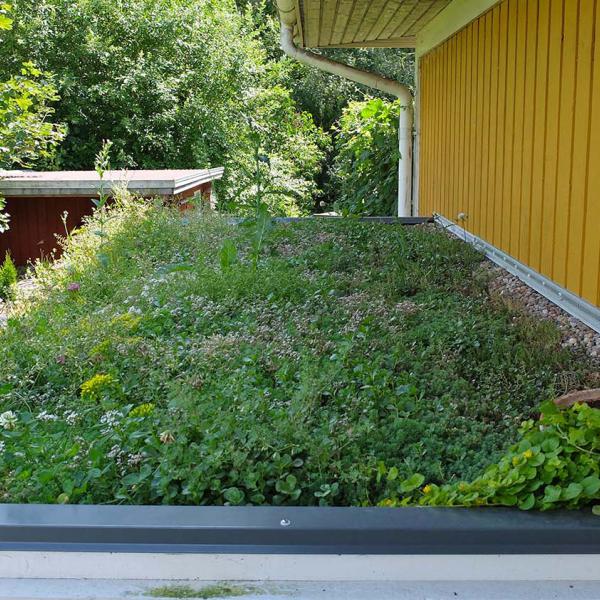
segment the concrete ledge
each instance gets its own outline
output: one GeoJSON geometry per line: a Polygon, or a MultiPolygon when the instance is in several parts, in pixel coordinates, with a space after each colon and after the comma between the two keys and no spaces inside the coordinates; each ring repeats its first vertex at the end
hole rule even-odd
{"type": "Polygon", "coordinates": [[[0,551],[87,552],[209,554],[370,555],[569,555],[600,554],[600,519],[587,512],[528,513],[510,509],[397,508],[227,507],[0,505],[0,551]]]}
{"type": "Polygon", "coordinates": [[[0,591],[3,578],[26,579],[75,579],[92,580],[147,579],[211,581],[322,581],[326,582],[443,581],[600,581],[600,571],[597,567],[600,555],[434,555],[362,555],[200,554],[126,553],[0,552],[0,591]]]}

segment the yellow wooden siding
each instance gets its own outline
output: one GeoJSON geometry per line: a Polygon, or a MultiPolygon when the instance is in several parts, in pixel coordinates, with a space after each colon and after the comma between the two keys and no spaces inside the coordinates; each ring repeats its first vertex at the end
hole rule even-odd
{"type": "Polygon", "coordinates": [[[600,0],[503,0],[496,6],[420,59],[420,214],[438,213],[454,221],[461,212],[468,215],[465,228],[590,302],[600,306],[600,0]]]}

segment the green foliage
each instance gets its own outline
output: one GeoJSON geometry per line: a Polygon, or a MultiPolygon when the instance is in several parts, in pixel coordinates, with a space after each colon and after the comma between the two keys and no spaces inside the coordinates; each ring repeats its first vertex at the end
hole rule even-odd
{"type": "MultiPolygon", "coordinates": [[[[20,72],[16,76],[12,70],[5,81],[0,81],[0,169],[8,169],[16,167],[29,167],[38,161],[52,156],[57,146],[64,136],[64,129],[48,121],[54,110],[49,103],[58,100],[52,74],[40,71],[31,61],[25,60],[23,64],[14,66],[20,72]]],[[[0,29],[5,35],[13,28],[13,6],[7,3],[0,3],[0,29]]],[[[9,229],[9,215],[4,212],[6,204],[5,199],[0,197],[0,234],[9,229]]],[[[5,48],[2,55],[6,56],[5,48]]]]}
{"type": "Polygon", "coordinates": [[[229,239],[224,242],[219,254],[220,264],[223,271],[227,271],[234,265],[237,260],[237,249],[235,245],[232,240],[229,239]]]}
{"type": "Polygon", "coordinates": [[[240,207],[253,211],[252,176],[254,165],[254,133],[258,133],[262,152],[269,157],[276,185],[287,193],[269,198],[270,209],[277,214],[304,214],[312,208],[317,190],[316,179],[328,140],[309,114],[298,109],[288,90],[278,86],[268,69],[266,52],[257,37],[250,15],[239,11],[232,0],[76,0],[15,0],[18,10],[14,29],[7,39],[8,52],[0,56],[0,72],[10,70],[22,56],[33,56],[38,64],[56,73],[61,99],[55,116],[70,127],[56,164],[62,168],[89,169],[104,138],[113,141],[112,160],[116,168],[199,168],[225,166],[225,178],[219,185],[220,208],[239,212],[240,207]]]}
{"type": "Polygon", "coordinates": [[[0,3],[0,30],[10,30],[12,27],[13,20],[11,16],[12,6],[8,3],[0,3]]]}
{"type": "Polygon", "coordinates": [[[401,107],[399,101],[390,102],[380,99],[373,99],[368,101],[351,103],[345,110],[336,128],[337,134],[335,145],[337,154],[334,160],[332,184],[336,187],[338,198],[334,206],[341,214],[378,215],[396,215],[398,184],[398,163],[400,156],[398,148],[398,124],[401,107]]]}
{"type": "MultiPolygon", "coordinates": [[[[109,204],[105,238],[97,237],[98,215],[70,239],[58,265],[38,264],[34,273],[38,284],[30,297],[18,298],[13,317],[0,333],[0,493],[7,502],[39,502],[222,505],[374,505],[388,498],[419,498],[424,480],[439,487],[477,479],[489,464],[498,462],[517,438],[519,423],[533,418],[540,402],[590,383],[596,368],[567,350],[543,327],[491,302],[479,277],[472,276],[483,258],[470,247],[434,229],[385,226],[353,220],[316,219],[273,226],[261,240],[259,269],[255,268],[256,228],[231,225],[226,219],[205,213],[180,211],[124,196],[109,204]],[[228,255],[223,269],[223,244],[237,249],[228,255]],[[103,242],[107,262],[100,261],[98,250],[103,242]]],[[[569,487],[569,468],[560,467],[550,485],[569,487]]],[[[591,471],[574,475],[572,481],[582,484],[591,471]]],[[[580,460],[564,451],[557,458],[580,460]]],[[[586,439],[572,441],[593,450],[586,439]]]]}
{"type": "Polygon", "coordinates": [[[14,298],[15,288],[17,282],[18,276],[17,270],[9,253],[6,253],[3,263],[0,266],[0,298],[5,300],[14,298]]]}
{"type": "MultiPolygon", "coordinates": [[[[578,509],[600,501],[600,410],[584,405],[578,405],[568,410],[559,410],[551,401],[542,405],[542,418],[538,423],[531,419],[524,422],[520,429],[520,440],[496,463],[488,467],[482,475],[469,482],[460,482],[441,486],[430,484],[410,495],[405,493],[413,490],[400,487],[399,492],[403,495],[386,500],[381,504],[390,506],[412,504],[416,503],[423,506],[517,506],[523,510],[578,509]]],[[[419,487],[424,478],[419,476],[419,487]]]]}
{"type": "Polygon", "coordinates": [[[30,166],[40,159],[50,157],[65,134],[63,129],[48,121],[54,110],[48,103],[58,100],[52,76],[37,69],[30,61],[22,65],[20,73],[0,83],[0,168],[6,169],[17,166],[30,166]]]}

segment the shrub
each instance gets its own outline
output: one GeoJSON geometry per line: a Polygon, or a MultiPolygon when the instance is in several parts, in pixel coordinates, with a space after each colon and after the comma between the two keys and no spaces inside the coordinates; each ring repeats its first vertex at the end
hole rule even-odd
{"type": "Polygon", "coordinates": [[[337,153],[333,165],[333,185],[338,196],[335,206],[336,210],[343,214],[378,215],[395,215],[397,207],[399,148],[398,131],[399,118],[401,107],[399,101],[391,102],[380,99],[373,99],[368,101],[351,103],[344,112],[336,128],[335,147],[337,153]]]}
{"type": "Polygon", "coordinates": [[[17,282],[18,276],[17,270],[9,253],[6,253],[4,261],[0,267],[0,298],[6,300],[14,298],[15,288],[17,282]]]}

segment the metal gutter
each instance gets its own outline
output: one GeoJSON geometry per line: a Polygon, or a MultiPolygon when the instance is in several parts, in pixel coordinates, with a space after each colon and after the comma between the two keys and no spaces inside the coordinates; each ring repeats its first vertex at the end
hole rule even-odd
{"type": "Polygon", "coordinates": [[[575,554],[580,555],[600,554],[600,519],[587,512],[562,512],[552,513],[524,512],[511,509],[395,508],[245,507],[207,507],[52,505],[0,505],[0,553],[11,551],[40,552],[71,552],[270,555],[520,555],[528,554],[555,555],[575,554]]]}
{"type": "Polygon", "coordinates": [[[458,237],[466,241],[481,251],[491,260],[522,281],[568,313],[594,330],[600,333],[600,309],[522,263],[478,237],[465,230],[441,215],[435,215],[435,220],[438,224],[458,237]]]}

